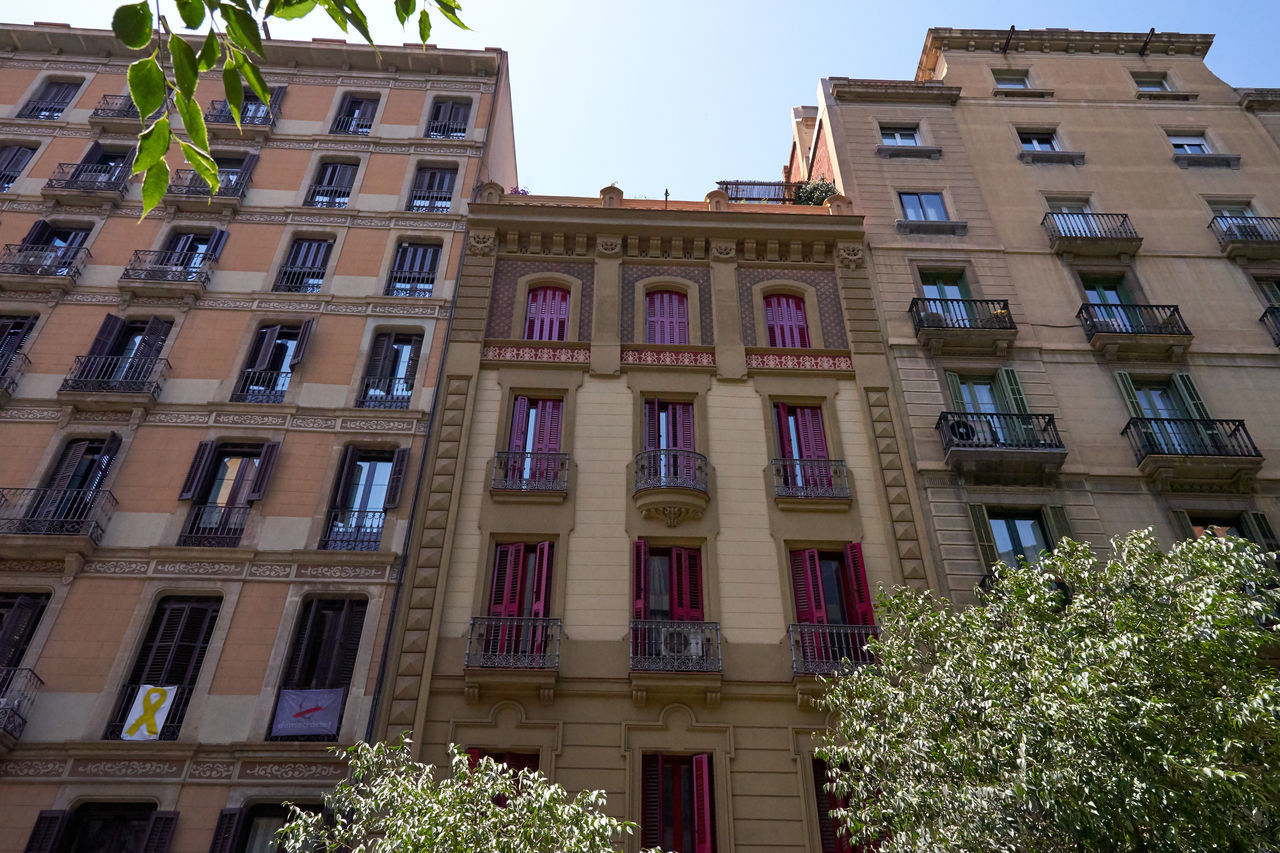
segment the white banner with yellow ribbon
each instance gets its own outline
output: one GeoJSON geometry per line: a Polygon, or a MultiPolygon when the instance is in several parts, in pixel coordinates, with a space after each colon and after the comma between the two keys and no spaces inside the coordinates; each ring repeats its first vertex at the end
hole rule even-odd
{"type": "Polygon", "coordinates": [[[164,686],[142,685],[137,692],[121,734],[122,740],[157,740],[164,724],[177,691],[178,686],[164,686]]]}

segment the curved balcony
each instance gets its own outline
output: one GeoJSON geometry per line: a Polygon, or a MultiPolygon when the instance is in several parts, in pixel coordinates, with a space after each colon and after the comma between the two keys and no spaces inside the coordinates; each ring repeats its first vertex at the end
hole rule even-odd
{"type": "Polygon", "coordinates": [[[1176,305],[1103,305],[1087,303],[1082,305],[1076,315],[1079,320],[1092,348],[1111,361],[1119,357],[1177,359],[1184,355],[1193,338],[1176,305]]]}
{"type": "Polygon", "coordinates": [[[490,489],[495,501],[527,500],[557,502],[562,501],[567,493],[569,454],[563,453],[501,451],[495,455],[490,489]]]}
{"type": "Polygon", "coordinates": [[[118,356],[77,356],[72,367],[59,388],[58,398],[74,401],[77,407],[83,409],[130,409],[155,402],[167,376],[170,366],[167,359],[156,357],[118,356]]]}
{"type": "Polygon", "coordinates": [[[1175,482],[1199,482],[1206,483],[1228,481],[1238,490],[1246,490],[1263,462],[1263,457],[1251,437],[1243,420],[1154,418],[1134,417],[1129,420],[1122,432],[1129,442],[1141,473],[1163,487],[1175,482]]]}
{"type": "Polygon", "coordinates": [[[946,351],[980,350],[1003,355],[1017,335],[1017,328],[1010,311],[1008,300],[996,299],[937,299],[916,297],[910,302],[909,311],[918,342],[929,348],[932,354],[939,355],[946,351]]]}
{"type": "Polygon", "coordinates": [[[788,629],[792,658],[793,672],[798,675],[828,674],[873,662],[873,658],[864,648],[867,642],[876,636],[877,628],[871,625],[791,624],[788,629]]]}
{"type": "Polygon", "coordinates": [[[706,622],[656,620],[632,620],[631,625],[631,643],[630,666],[633,672],[701,673],[721,672],[722,664],[720,622],[706,622]]]}
{"type": "Polygon", "coordinates": [[[791,509],[847,509],[851,500],[851,490],[846,463],[841,459],[801,459],[781,458],[771,460],[775,499],[779,507],[791,509]]]}
{"type": "Polygon", "coordinates": [[[1217,216],[1212,219],[1208,227],[1215,237],[1223,254],[1234,259],[1271,259],[1280,258],[1280,217],[1237,216],[1217,216]]]}
{"type": "Polygon", "coordinates": [[[1003,478],[1041,475],[1059,469],[1068,454],[1051,414],[997,413],[974,413],[943,411],[935,426],[940,435],[947,465],[962,472],[991,474],[1003,478]]]}
{"type": "Polygon", "coordinates": [[[709,502],[707,469],[707,457],[693,451],[673,449],[656,449],[643,451],[636,455],[634,462],[635,473],[633,497],[644,518],[664,520],[668,527],[674,527],[686,520],[701,518],[709,502]]]}
{"type": "Polygon", "coordinates": [[[44,682],[30,668],[0,667],[0,756],[7,754],[16,744],[21,737],[27,723],[31,707],[44,682]]]}
{"type": "Polygon", "coordinates": [[[1051,250],[1059,255],[1080,255],[1103,256],[1131,255],[1137,252],[1143,242],[1126,213],[1049,212],[1044,215],[1041,223],[1049,238],[1051,250]]]}
{"type": "Polygon", "coordinates": [[[239,546],[251,508],[247,506],[232,506],[217,504],[192,505],[177,544],[182,547],[231,548],[239,546]]]}

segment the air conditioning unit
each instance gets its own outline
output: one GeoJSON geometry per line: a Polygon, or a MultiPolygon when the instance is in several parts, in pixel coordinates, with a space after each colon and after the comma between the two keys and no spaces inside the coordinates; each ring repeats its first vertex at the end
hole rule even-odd
{"type": "Polygon", "coordinates": [[[686,627],[672,627],[660,628],[660,642],[663,655],[669,657],[685,657],[698,658],[702,656],[702,635],[700,630],[691,630],[686,627]]]}
{"type": "Polygon", "coordinates": [[[952,420],[948,426],[948,431],[953,439],[958,442],[965,443],[972,442],[978,434],[974,424],[967,420],[952,420]]]}

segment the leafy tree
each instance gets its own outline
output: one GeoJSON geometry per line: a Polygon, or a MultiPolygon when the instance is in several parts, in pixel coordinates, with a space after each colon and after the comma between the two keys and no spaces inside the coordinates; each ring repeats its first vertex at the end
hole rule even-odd
{"type": "Polygon", "coordinates": [[[794,196],[794,203],[798,205],[805,205],[820,206],[830,197],[836,194],[837,189],[834,183],[826,180],[824,176],[819,178],[800,183],[795,187],[794,196]]]}
{"type": "MultiPolygon", "coordinates": [[[[126,46],[135,50],[151,49],[147,56],[130,64],[127,77],[130,95],[146,127],[141,131],[132,173],[145,172],[143,187],[143,216],[159,203],[169,182],[169,169],[164,157],[176,139],[185,160],[215,192],[218,185],[217,166],[211,156],[203,113],[195,97],[199,74],[221,67],[226,99],[234,121],[239,129],[246,86],[265,105],[271,98],[255,57],[264,57],[262,35],[267,19],[292,20],[303,18],[320,7],[345,32],[354,29],[368,44],[373,44],[366,16],[356,0],[173,0],[185,32],[204,36],[193,43],[171,29],[166,16],[158,16],[159,32],[150,2],[143,1],[117,7],[112,20],[113,33],[126,46]],[[176,109],[187,138],[176,138],[170,115],[176,109]]],[[[402,26],[417,13],[418,37],[425,46],[431,31],[430,6],[455,25],[464,29],[459,0],[391,0],[402,26]]]]}
{"type": "Polygon", "coordinates": [[[903,589],[881,599],[881,636],[869,646],[880,663],[835,678],[825,702],[838,720],[818,751],[831,768],[832,789],[848,806],[834,811],[857,843],[875,843],[879,852],[938,851],[1257,851],[1280,836],[1280,684],[1275,667],[1276,636],[1268,630],[1280,599],[1274,590],[1274,573],[1260,549],[1242,540],[1206,536],[1163,553],[1148,528],[1114,541],[1116,558],[1104,563],[1086,546],[1065,540],[1036,566],[996,566],[996,581],[982,605],[957,612],[930,595],[903,589]]]}
{"type": "Polygon", "coordinates": [[[346,751],[350,777],[325,798],[331,818],[293,808],[290,821],[278,834],[288,853],[326,853],[349,850],[370,853],[469,853],[482,850],[504,853],[612,853],[623,835],[632,834],[636,827],[603,814],[604,791],[583,791],[571,800],[563,788],[531,770],[515,771],[486,757],[473,766],[461,748],[451,746],[451,776],[438,778],[437,768],[413,761],[409,740],[403,736],[397,744],[357,744],[346,751]]]}

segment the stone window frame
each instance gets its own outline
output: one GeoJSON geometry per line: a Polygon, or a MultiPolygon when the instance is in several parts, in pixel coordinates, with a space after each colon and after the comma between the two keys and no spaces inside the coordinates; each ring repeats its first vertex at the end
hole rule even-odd
{"type": "MultiPolygon", "coordinates": [[[[698,284],[691,280],[672,276],[651,276],[636,281],[633,290],[633,308],[634,324],[632,340],[639,346],[659,346],[646,343],[647,295],[650,291],[670,291],[684,294],[688,313],[689,347],[703,346],[701,331],[702,309],[698,284]]],[[[571,322],[574,316],[571,309],[571,322]]],[[[676,347],[682,345],[666,345],[676,347]]]]}
{"type": "Polygon", "coordinates": [[[276,293],[291,297],[301,297],[332,292],[336,272],[348,229],[345,225],[332,227],[300,225],[292,228],[287,227],[279,241],[263,279],[264,293],[276,293]],[[299,239],[328,240],[332,242],[324,277],[318,290],[311,294],[274,290],[276,280],[281,266],[289,256],[294,242],[299,239]]]}
{"type": "Polygon", "coordinates": [[[534,344],[559,343],[564,344],[582,342],[579,337],[583,287],[582,280],[564,273],[549,271],[542,271],[521,276],[517,279],[513,299],[511,325],[508,340],[525,341],[524,337],[528,306],[528,297],[530,290],[545,286],[556,287],[569,291],[569,314],[566,323],[566,332],[564,342],[529,341],[534,344]]]}
{"type": "Polygon", "coordinates": [[[314,149],[311,154],[304,172],[305,180],[300,186],[292,206],[309,210],[315,209],[305,207],[304,203],[310,188],[314,185],[320,171],[325,164],[338,163],[356,166],[356,172],[353,179],[347,205],[337,210],[359,210],[358,198],[365,173],[368,167],[370,159],[366,152],[352,151],[338,151],[326,149],[314,149]]]}
{"type": "Polygon", "coordinates": [[[333,136],[332,128],[348,98],[348,97],[376,99],[378,105],[368,135],[349,134],[337,134],[342,137],[349,136],[366,139],[379,136],[383,116],[387,107],[388,91],[375,86],[363,87],[356,85],[338,87],[335,91],[335,96],[323,120],[321,135],[333,136]]]}
{"type": "MultiPolygon", "coordinates": [[[[817,289],[813,285],[786,278],[777,278],[758,282],[751,286],[751,307],[757,347],[768,347],[768,332],[765,317],[764,300],[767,296],[784,295],[800,297],[804,303],[805,317],[810,345],[809,349],[826,349],[826,344],[823,333],[817,289]]],[[[690,334],[692,341],[693,333],[692,328],[690,334]]]]}

